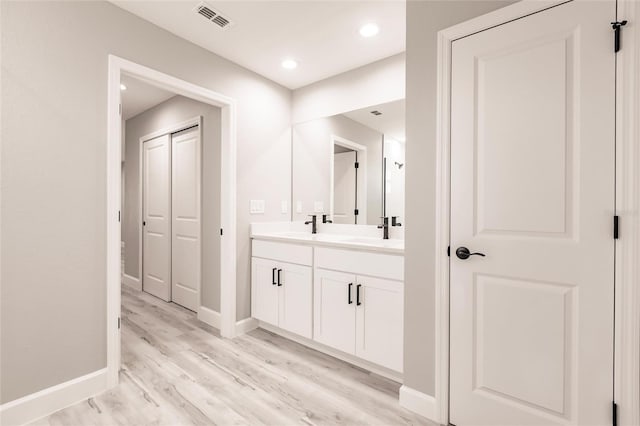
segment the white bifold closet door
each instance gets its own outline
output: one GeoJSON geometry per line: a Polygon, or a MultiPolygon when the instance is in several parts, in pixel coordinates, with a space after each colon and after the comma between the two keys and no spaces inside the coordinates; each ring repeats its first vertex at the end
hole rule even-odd
{"type": "Polygon", "coordinates": [[[166,301],[172,301],[194,311],[198,310],[201,272],[201,145],[199,126],[175,133],[164,135],[143,143],[143,290],[166,301]]]}
{"type": "Polygon", "coordinates": [[[199,303],[199,294],[201,270],[201,195],[201,178],[200,131],[198,126],[172,135],[172,256],[171,260],[172,272],[171,288],[173,301],[193,311],[197,311],[199,303]]]}
{"type": "Polygon", "coordinates": [[[143,277],[143,291],[149,293],[166,301],[171,301],[171,204],[170,191],[171,187],[170,164],[171,160],[170,135],[163,135],[143,143],[143,277]]]}

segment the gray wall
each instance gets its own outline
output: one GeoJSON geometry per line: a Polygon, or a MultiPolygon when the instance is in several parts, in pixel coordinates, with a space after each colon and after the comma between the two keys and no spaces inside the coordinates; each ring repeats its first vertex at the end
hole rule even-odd
{"type": "Polygon", "coordinates": [[[410,231],[405,233],[405,316],[404,385],[430,395],[435,395],[435,294],[434,290],[435,258],[435,228],[436,142],[437,31],[508,5],[512,1],[484,1],[478,0],[456,1],[409,1],[407,2],[406,125],[407,142],[406,147],[406,229],[410,231]]]}
{"type": "Polygon", "coordinates": [[[125,204],[122,228],[125,244],[124,269],[126,274],[139,279],[140,262],[139,255],[141,223],[140,212],[140,138],[153,132],[179,123],[197,116],[202,116],[202,265],[201,304],[220,313],[220,216],[221,116],[221,112],[219,108],[180,96],[176,96],[126,121],[125,192],[125,204]]]}
{"type": "Polygon", "coordinates": [[[323,201],[325,213],[330,211],[330,185],[331,181],[330,170],[330,141],[331,135],[339,136],[367,147],[367,224],[374,225],[379,223],[382,212],[382,159],[383,135],[379,132],[342,115],[331,116],[298,124],[293,127],[292,153],[293,157],[293,221],[307,220],[307,215],[313,213],[314,201],[323,201]],[[296,213],[296,204],[299,200],[303,202],[303,214],[296,213]]]}
{"type": "Polygon", "coordinates": [[[47,2],[1,1],[0,6],[2,74],[1,180],[2,184],[0,288],[0,402],[3,403],[106,367],[106,156],[107,54],[114,54],[237,99],[238,179],[237,198],[238,216],[238,319],[250,314],[249,199],[258,198],[266,200],[267,213],[251,220],[280,220],[280,201],[290,199],[290,143],[291,91],[188,42],[107,2],[47,2]]]}

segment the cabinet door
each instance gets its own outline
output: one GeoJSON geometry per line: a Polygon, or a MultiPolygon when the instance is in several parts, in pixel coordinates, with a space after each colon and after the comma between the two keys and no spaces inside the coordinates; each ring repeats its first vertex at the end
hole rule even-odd
{"type": "Polygon", "coordinates": [[[286,330],[310,339],[312,335],[312,271],[311,267],[284,263],[280,263],[279,267],[281,271],[278,283],[279,287],[279,327],[286,330]]]}
{"type": "Polygon", "coordinates": [[[356,276],[352,275],[320,269],[316,269],[314,280],[314,340],[334,348],[350,354],[355,354],[355,300],[356,276]]]}
{"type": "Polygon", "coordinates": [[[277,269],[277,263],[272,261],[258,258],[252,258],[252,316],[257,319],[273,325],[278,326],[278,290],[276,273],[277,269]]]}
{"type": "Polygon", "coordinates": [[[402,282],[359,276],[357,283],[359,287],[359,299],[356,295],[356,355],[371,362],[381,365],[396,371],[403,372],[403,286],[402,282]]]}

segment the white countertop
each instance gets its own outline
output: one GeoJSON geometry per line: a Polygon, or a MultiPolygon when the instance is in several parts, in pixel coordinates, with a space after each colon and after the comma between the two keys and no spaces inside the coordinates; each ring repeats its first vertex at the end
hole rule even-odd
{"type": "Polygon", "coordinates": [[[251,237],[255,239],[267,240],[309,245],[339,248],[356,249],[400,255],[404,255],[404,240],[400,239],[391,239],[385,240],[381,237],[362,236],[320,232],[313,235],[309,229],[305,232],[299,231],[281,230],[268,230],[252,230],[251,237]]]}

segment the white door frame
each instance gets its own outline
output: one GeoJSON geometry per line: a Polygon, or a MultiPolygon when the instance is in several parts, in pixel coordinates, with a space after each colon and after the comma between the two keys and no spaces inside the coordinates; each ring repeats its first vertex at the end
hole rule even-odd
{"type": "MultiPolygon", "coordinates": [[[[182,122],[173,124],[164,128],[145,135],[139,138],[139,195],[138,212],[140,220],[144,220],[143,211],[143,187],[144,160],[143,155],[144,150],[143,143],[164,135],[176,133],[198,125],[200,141],[200,154],[202,151],[203,135],[202,128],[202,116],[197,116],[182,122]]],[[[139,238],[138,257],[139,261],[138,276],[140,280],[140,289],[144,290],[143,279],[143,256],[144,228],[140,226],[139,238]]],[[[200,200],[200,221],[199,232],[200,238],[199,263],[201,269],[202,267],[202,200],[200,200]]],[[[198,288],[197,292],[198,310],[201,306],[201,270],[198,273],[198,288]]],[[[200,197],[202,197],[202,182],[200,182],[200,197]]],[[[172,150],[172,141],[170,138],[169,142],[172,150]]],[[[202,165],[202,157],[198,160],[202,165]]],[[[202,174],[200,171],[200,178],[202,181],[202,174]]],[[[173,220],[171,214],[170,221],[173,220]]],[[[171,239],[173,234],[170,233],[171,239]]],[[[169,284],[172,285],[171,279],[169,284]]],[[[172,186],[170,190],[172,193],[172,186]]]]}
{"type": "Polygon", "coordinates": [[[330,135],[330,208],[329,212],[332,219],[334,214],[334,146],[338,145],[356,151],[358,155],[359,170],[357,183],[358,199],[358,216],[367,219],[367,200],[368,196],[367,191],[367,147],[336,135],[330,135]]]}
{"type": "Polygon", "coordinates": [[[120,245],[121,225],[119,219],[121,207],[120,189],[121,136],[121,116],[120,112],[121,96],[120,92],[121,76],[125,74],[141,80],[151,85],[195,100],[221,108],[221,226],[224,231],[221,241],[221,268],[220,272],[221,294],[221,336],[231,338],[235,336],[236,312],[236,103],[234,99],[150,68],[135,63],[113,55],[108,56],[107,113],[107,275],[106,279],[107,302],[106,332],[107,336],[107,383],[109,388],[117,385],[120,366],[120,303],[121,277],[120,245]]]}
{"type": "MultiPolygon", "coordinates": [[[[630,22],[622,29],[623,46],[617,57],[617,77],[616,170],[617,177],[616,206],[621,226],[620,239],[616,241],[615,354],[615,399],[618,406],[618,425],[640,425],[640,315],[640,266],[638,262],[640,255],[640,148],[638,144],[640,129],[640,33],[636,26],[640,24],[640,5],[633,0],[618,0],[618,20],[626,19],[630,22]]],[[[436,303],[435,334],[436,363],[435,368],[435,405],[434,421],[447,425],[449,417],[449,258],[447,251],[450,244],[450,98],[451,46],[455,40],[566,2],[555,1],[524,0],[514,4],[438,32],[437,88],[436,233],[435,298],[436,303]]],[[[610,41],[613,49],[613,29],[610,41]]]]}

